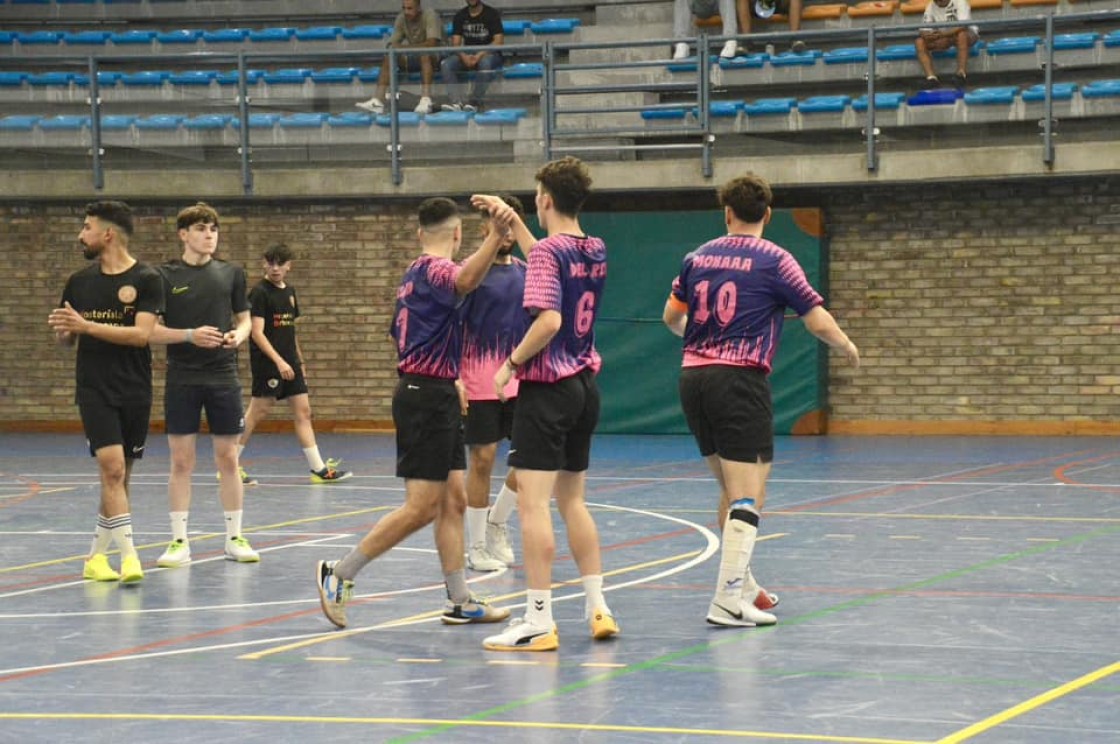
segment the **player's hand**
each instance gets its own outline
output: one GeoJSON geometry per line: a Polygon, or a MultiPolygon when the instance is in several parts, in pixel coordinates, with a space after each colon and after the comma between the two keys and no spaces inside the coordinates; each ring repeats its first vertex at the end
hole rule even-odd
{"type": "Polygon", "coordinates": [[[502,402],[506,401],[505,389],[512,377],[513,371],[507,363],[502,363],[495,374],[494,379],[495,391],[498,397],[502,402]]]}
{"type": "Polygon", "coordinates": [[[221,347],[227,349],[236,349],[243,343],[244,339],[236,330],[227,331],[222,337],[221,347]]]}
{"type": "Polygon", "coordinates": [[[48,318],[48,324],[56,333],[56,339],[60,333],[74,335],[84,333],[89,322],[73,309],[69,302],[65,302],[63,307],[53,309],[48,318]]]}
{"type": "Polygon", "coordinates": [[[460,380],[455,380],[455,387],[458,395],[460,406],[461,415],[464,416],[468,415],[469,403],[467,393],[465,386],[460,380]]]}
{"type": "Polygon", "coordinates": [[[295,372],[292,366],[283,360],[277,365],[281,378],[287,381],[292,381],[295,377],[295,372]]]}
{"type": "Polygon", "coordinates": [[[860,356],[858,348],[854,343],[849,340],[843,351],[848,362],[850,364],[855,368],[859,368],[860,364],[860,356]]]}
{"type": "Polygon", "coordinates": [[[218,348],[223,345],[225,336],[219,329],[213,326],[200,326],[192,330],[190,343],[201,348],[206,348],[211,349],[218,348]]]}

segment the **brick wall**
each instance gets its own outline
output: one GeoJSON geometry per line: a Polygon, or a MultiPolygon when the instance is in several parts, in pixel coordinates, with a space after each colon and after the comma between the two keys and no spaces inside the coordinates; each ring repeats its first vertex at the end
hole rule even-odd
{"type": "MultiPolygon", "coordinates": [[[[830,384],[833,432],[1115,432],[1120,406],[1120,183],[1115,178],[1062,183],[1023,182],[863,188],[813,194],[811,203],[824,206],[831,247],[831,307],[862,350],[865,367],[854,372],[835,359],[830,384]]],[[[298,252],[290,280],[299,289],[304,316],[299,330],[309,366],[313,408],[321,426],[368,426],[388,423],[395,355],[387,333],[395,286],[416,251],[412,203],[256,203],[215,205],[223,215],[220,256],[247,266],[251,282],[259,275],[259,255],[272,241],[284,240],[298,252]]],[[[0,206],[0,249],[9,268],[0,276],[0,344],[0,426],[73,426],[72,351],[54,347],[46,320],[68,274],[83,265],[75,240],[81,222],[81,203],[65,205],[0,206]]],[[[173,221],[179,205],[134,205],[139,216],[133,253],[153,264],[180,254],[173,221]]],[[[162,419],[162,350],[157,349],[156,419],[162,419]]],[[[691,194],[680,205],[709,201],[691,194]]],[[[470,237],[477,228],[473,219],[465,230],[470,237]]],[[[247,353],[241,365],[248,386],[247,353]]]]}

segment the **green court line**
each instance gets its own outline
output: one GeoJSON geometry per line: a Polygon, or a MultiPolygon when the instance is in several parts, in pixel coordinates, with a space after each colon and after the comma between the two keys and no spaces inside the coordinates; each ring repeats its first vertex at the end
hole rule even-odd
{"type": "MultiPolygon", "coordinates": [[[[1113,526],[1066,538],[1057,542],[1040,544],[1024,550],[1000,556],[889,590],[885,590],[781,621],[779,625],[749,629],[749,633],[773,632],[776,628],[803,624],[849,610],[860,608],[884,599],[897,597],[911,591],[925,588],[1026,558],[1050,552],[1056,549],[1073,546],[1104,536],[1120,533],[1120,526],[1113,526]]],[[[592,686],[633,674],[650,670],[718,647],[742,641],[743,633],[731,633],[724,639],[702,643],[623,668],[605,673],[539,694],[517,700],[463,717],[467,721],[483,720],[529,706],[536,703],[583,690],[592,686]]],[[[389,740],[386,744],[407,744],[455,729],[455,724],[447,724],[389,740]]],[[[782,734],[775,732],[773,737],[781,739],[782,734]]]]}

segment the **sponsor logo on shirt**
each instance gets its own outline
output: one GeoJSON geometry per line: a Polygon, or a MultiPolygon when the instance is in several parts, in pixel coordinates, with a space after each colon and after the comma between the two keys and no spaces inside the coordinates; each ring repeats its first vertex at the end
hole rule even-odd
{"type": "Polygon", "coordinates": [[[185,286],[179,287],[172,287],[171,293],[175,295],[186,293],[189,289],[189,285],[185,286]]]}
{"type": "Polygon", "coordinates": [[[128,305],[132,304],[137,299],[137,291],[135,287],[131,285],[123,285],[118,290],[118,298],[123,304],[128,305]]]}

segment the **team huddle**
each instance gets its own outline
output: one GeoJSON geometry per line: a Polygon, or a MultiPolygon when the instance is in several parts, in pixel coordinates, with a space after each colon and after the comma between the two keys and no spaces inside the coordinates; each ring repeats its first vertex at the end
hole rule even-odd
{"type": "MultiPolygon", "coordinates": [[[[599,532],[584,499],[591,444],[601,410],[594,328],[607,278],[607,246],[580,228],[579,215],[592,189],[587,165],[570,156],[544,165],[536,174],[535,214],[546,237],[538,241],[526,226],[517,198],[475,194],[470,203],[484,216],[483,243],[461,264],[453,260],[463,241],[462,216],[454,200],[426,199],[418,209],[420,255],[408,268],[398,288],[390,332],[398,350],[398,382],[391,402],[397,449],[396,474],[405,483],[405,502],[378,521],[342,560],[317,562],[315,580],[322,610],[330,623],[344,628],[358,573],[370,562],[431,523],[448,595],[441,619],[446,624],[499,623],[511,615],[468,590],[465,568],[491,572],[515,561],[506,524],[515,506],[518,510],[527,600],[525,614],[482,642],[492,651],[548,651],[558,648],[559,637],[552,613],[552,565],[556,550],[550,502],[555,498],[583,586],[586,620],[593,640],[611,639],[621,630],[605,599],[599,532]],[[507,476],[492,507],[489,487],[499,442],[510,439],[507,476]],[[511,255],[516,243],[526,260],[511,255]]],[[[183,256],[154,270],[132,257],[127,246],[133,230],[131,211],[120,201],[89,204],[79,240],[91,265],[71,276],[49,323],[60,342],[77,343],[76,398],[91,452],[99,464],[102,489],[96,532],[83,572],[87,580],[137,582],[144,576],[131,536],[129,476],[145,445],[152,399],[150,343],[169,347],[165,413],[171,459],[169,492],[172,539],[157,565],[170,568],[190,562],[187,522],[201,413],[205,411],[213,442],[226,525],[225,558],[240,562],[260,561],[242,531],[243,488],[254,481],[238,463],[242,448],[275,399],[288,399],[314,484],[335,482],[351,475],[318,454],[295,324],[299,311],[295,291],[285,282],[293,254],[282,244],[265,252],[263,280],[248,294],[243,271],[217,258],[218,214],[204,203],[181,211],[177,223],[183,256]],[[246,422],[237,377],[237,348],[249,339],[254,386],[246,422]],[[112,543],[121,551],[119,573],[107,561],[112,543]]],[[[684,340],[680,395],[686,420],[720,489],[718,516],[723,532],[719,576],[706,621],[719,626],[769,625],[779,598],[759,586],[749,570],[773,455],[773,417],[768,376],[787,307],[802,317],[808,331],[858,364],[859,350],[841,330],[791,254],[761,237],[771,213],[772,190],[762,178],[750,175],[730,181],[719,193],[728,233],[688,254],[671,286],[662,320],[684,340]]]]}

